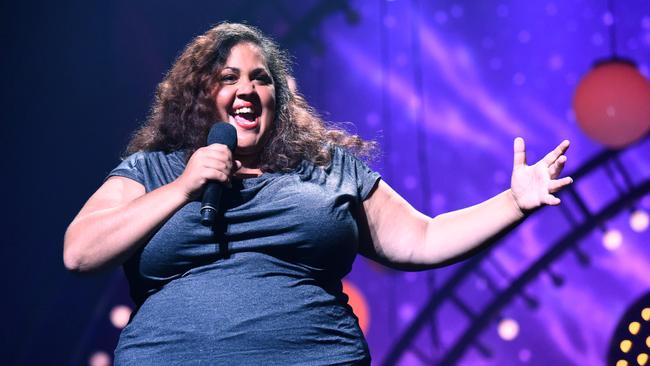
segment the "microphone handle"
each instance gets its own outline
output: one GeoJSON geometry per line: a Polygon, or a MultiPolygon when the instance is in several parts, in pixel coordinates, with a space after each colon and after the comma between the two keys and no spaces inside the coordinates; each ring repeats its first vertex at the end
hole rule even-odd
{"type": "Polygon", "coordinates": [[[201,224],[205,226],[209,227],[213,226],[216,220],[217,215],[223,187],[220,183],[214,182],[208,182],[203,193],[202,205],[200,210],[201,216],[201,224]]]}

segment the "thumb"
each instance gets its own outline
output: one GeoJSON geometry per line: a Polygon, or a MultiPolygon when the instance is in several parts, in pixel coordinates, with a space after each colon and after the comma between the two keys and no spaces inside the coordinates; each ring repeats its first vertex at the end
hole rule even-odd
{"type": "Polygon", "coordinates": [[[242,164],[239,160],[235,160],[234,163],[235,161],[235,170],[239,170],[241,168],[242,164]]]}
{"type": "Polygon", "coordinates": [[[519,137],[517,137],[514,141],[514,158],[513,165],[515,169],[519,166],[523,166],[526,164],[526,160],[525,145],[523,138],[519,137]]]}

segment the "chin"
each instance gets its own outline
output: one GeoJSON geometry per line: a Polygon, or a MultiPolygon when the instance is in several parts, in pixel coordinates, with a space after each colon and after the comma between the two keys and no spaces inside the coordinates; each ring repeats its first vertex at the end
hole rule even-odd
{"type": "Polygon", "coordinates": [[[239,145],[239,143],[237,147],[235,153],[241,155],[246,155],[259,154],[259,153],[261,149],[257,144],[252,144],[244,143],[246,144],[239,145]]]}

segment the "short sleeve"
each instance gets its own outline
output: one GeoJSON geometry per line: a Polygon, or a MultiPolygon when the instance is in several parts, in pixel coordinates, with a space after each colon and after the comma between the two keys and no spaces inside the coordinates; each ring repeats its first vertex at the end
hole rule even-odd
{"type": "Polygon", "coordinates": [[[334,150],[334,157],[333,155],[334,164],[339,163],[341,164],[342,172],[344,175],[354,180],[359,201],[363,201],[367,198],[378,183],[381,178],[380,174],[373,170],[364,162],[349,152],[337,146],[334,150]]]}
{"type": "Polygon", "coordinates": [[[127,157],[115,168],[108,174],[107,179],[113,176],[119,176],[128,178],[133,180],[144,185],[145,181],[143,165],[144,165],[145,156],[143,152],[137,152],[127,157]]]}

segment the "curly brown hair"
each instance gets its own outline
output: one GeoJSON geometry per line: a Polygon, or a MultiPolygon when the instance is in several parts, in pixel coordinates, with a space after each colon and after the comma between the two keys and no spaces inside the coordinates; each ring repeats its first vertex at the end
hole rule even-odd
{"type": "Polygon", "coordinates": [[[322,166],[328,165],[331,159],[331,146],[340,146],[361,157],[369,157],[374,150],[376,143],[362,140],[359,136],[348,133],[342,129],[326,124],[314,110],[289,83],[292,78],[290,74],[290,58],[273,41],[256,28],[248,25],[231,23],[220,23],[190,42],[157,88],[156,97],[150,114],[144,126],[135,132],[127,148],[127,154],[142,150],[169,152],[179,150],[188,151],[187,158],[198,148],[205,145],[208,133],[216,117],[216,108],[213,91],[218,75],[225,63],[233,46],[243,42],[252,43],[258,47],[266,60],[275,86],[276,100],[276,112],[274,122],[260,154],[258,167],[264,171],[288,171],[294,169],[303,159],[322,166]]]}

